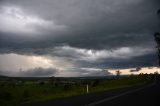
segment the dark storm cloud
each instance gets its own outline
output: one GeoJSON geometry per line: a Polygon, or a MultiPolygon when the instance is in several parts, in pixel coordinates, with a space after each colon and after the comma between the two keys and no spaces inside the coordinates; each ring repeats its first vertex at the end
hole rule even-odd
{"type": "MultiPolygon", "coordinates": [[[[104,67],[106,66],[110,68],[117,67],[131,67],[151,65],[156,64],[149,61],[144,62],[144,61],[153,58],[156,60],[155,51],[155,45],[153,36],[154,32],[159,31],[157,12],[160,3],[159,0],[101,0],[34,0],[3,0],[0,4],[0,12],[2,13],[0,16],[0,22],[4,27],[0,28],[0,53],[14,53],[26,55],[48,55],[60,57],[70,59],[78,64],[82,67],[84,66],[88,67],[90,66],[94,67],[95,66],[104,67]],[[124,56],[122,51],[119,55],[116,51],[124,47],[131,48],[131,52],[127,52],[124,56]],[[141,49],[150,49],[153,51],[144,51],[141,49]],[[5,18],[10,19],[8,24],[5,18]],[[132,51],[138,47],[139,50],[132,51]],[[125,56],[129,59],[124,59],[125,56]],[[26,24],[20,24],[24,22],[26,24]]],[[[126,48],[123,52],[126,53],[126,48]]]]}
{"type": "MultiPolygon", "coordinates": [[[[32,0],[33,1],[27,0],[28,1],[20,0],[6,0],[2,6],[17,6],[21,8],[25,11],[30,14],[34,14],[39,17],[45,20],[49,20],[54,22],[58,25],[63,25],[67,27],[67,33],[48,31],[46,31],[44,36],[42,37],[44,42],[43,46],[48,47],[51,43],[53,47],[56,44],[60,44],[65,43],[71,46],[75,46],[85,48],[90,48],[94,49],[107,48],[111,49],[123,46],[135,46],[139,45],[144,46],[150,46],[150,44],[153,44],[153,39],[152,35],[158,28],[157,24],[158,20],[156,14],[158,7],[158,0],[149,1],[143,0],[120,0],[116,1],[108,0],[102,0],[98,1],[92,0],[73,0],[68,1],[64,0],[45,1],[41,0],[42,1],[32,0]]],[[[39,45],[42,42],[37,42],[36,46],[39,45]]],[[[25,45],[33,42],[27,42],[27,44],[23,43],[25,45]]],[[[32,47],[34,44],[27,45],[32,47]]],[[[16,38],[14,42],[16,44],[16,38]]],[[[37,40],[35,37],[35,41],[37,40]]],[[[23,37],[22,40],[23,42],[23,37]]],[[[23,49],[23,45],[22,46],[23,49]]]]}
{"type": "Polygon", "coordinates": [[[106,69],[118,69],[131,68],[144,67],[157,66],[158,63],[156,54],[148,54],[146,55],[138,56],[133,58],[127,59],[118,59],[114,58],[116,59],[110,58],[103,60],[105,61],[97,62],[84,62],[84,61],[79,63],[82,68],[82,66],[85,67],[90,67],[106,69]]]}

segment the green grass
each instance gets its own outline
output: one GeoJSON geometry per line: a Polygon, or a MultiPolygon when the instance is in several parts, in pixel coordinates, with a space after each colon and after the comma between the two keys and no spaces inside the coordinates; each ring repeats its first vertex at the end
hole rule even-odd
{"type": "MultiPolygon", "coordinates": [[[[56,87],[54,87],[48,84],[42,85],[40,85],[31,83],[29,84],[20,85],[16,86],[8,85],[0,86],[0,106],[13,106],[19,104],[34,102],[50,100],[51,99],[63,98],[66,97],[79,95],[86,94],[86,85],[81,84],[77,85],[73,85],[65,87],[61,85],[56,87]]],[[[101,81],[97,81],[99,82],[95,84],[91,83],[89,86],[89,91],[90,93],[104,91],[120,88],[134,86],[145,84],[151,81],[151,77],[149,76],[133,76],[126,78],[117,80],[101,81]]]]}

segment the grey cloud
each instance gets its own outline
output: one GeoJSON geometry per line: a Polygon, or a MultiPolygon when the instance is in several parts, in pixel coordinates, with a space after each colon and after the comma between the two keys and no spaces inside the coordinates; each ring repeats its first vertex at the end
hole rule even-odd
{"type": "MultiPolygon", "coordinates": [[[[27,55],[47,55],[55,57],[61,57],[71,59],[86,61],[91,62],[99,62],[99,60],[108,59],[129,59],[135,57],[144,55],[149,54],[155,53],[155,50],[153,48],[149,48],[133,47],[123,47],[111,50],[109,48],[108,50],[106,49],[97,50],[91,49],[78,48],[69,46],[67,45],[61,45],[63,46],[59,46],[48,48],[23,48],[19,50],[20,49],[14,49],[10,51],[8,51],[8,53],[12,52],[15,53],[27,55]]],[[[9,49],[6,49],[6,53],[7,51],[9,49]]]]}
{"type": "MultiPolygon", "coordinates": [[[[153,0],[149,1],[143,0],[97,0],[99,1],[93,0],[41,0],[3,0],[0,4],[0,8],[4,7],[11,7],[11,6],[19,8],[26,14],[29,16],[33,16],[46,21],[47,22],[53,22],[54,24],[50,26],[43,27],[36,25],[30,25],[30,27],[34,27],[41,35],[37,35],[29,33],[14,33],[7,31],[5,32],[0,30],[0,54],[13,53],[27,55],[49,55],[55,57],[59,57],[76,63],[76,67],[94,67],[96,66],[101,68],[104,67],[112,68],[119,67],[135,67],[140,66],[155,65],[156,57],[155,45],[153,36],[154,32],[159,31],[158,19],[156,13],[159,8],[160,0],[153,0]],[[123,55],[124,49],[123,52],[116,51],[124,47],[132,48],[133,50],[123,55]],[[66,26],[59,29],[52,30],[56,26],[66,26]],[[67,44],[69,48],[65,48],[67,44]],[[111,54],[108,56],[106,55],[111,54]]],[[[0,12],[3,12],[1,8],[0,12]]]]}
{"type": "Polygon", "coordinates": [[[54,44],[55,43],[61,44],[62,43],[66,43],[71,46],[75,46],[85,48],[99,49],[100,48],[115,48],[126,45],[133,46],[137,46],[137,44],[144,46],[148,46],[153,43],[152,35],[158,28],[157,24],[158,20],[155,12],[158,8],[156,4],[158,3],[157,0],[151,2],[143,0],[139,1],[138,0],[122,1],[121,0],[115,1],[110,0],[106,1],[102,0],[98,1],[89,0],[85,1],[76,0],[76,1],[69,0],[69,1],[62,0],[46,1],[39,1],[35,0],[31,1],[23,1],[19,0],[15,1],[9,1],[11,2],[6,2],[3,4],[17,5],[28,10],[33,11],[33,13],[45,19],[56,21],[61,23],[61,24],[69,27],[68,31],[64,33],[60,32],[55,33],[51,32],[45,34],[44,39],[48,40],[48,43],[54,44]],[[34,4],[40,5],[35,7],[34,4]],[[150,44],[147,43],[150,42],[150,44]]]}
{"type": "Polygon", "coordinates": [[[33,77],[38,76],[36,77],[41,76],[50,76],[54,75],[57,71],[57,69],[53,69],[51,68],[47,69],[39,68],[34,68],[36,69],[32,69],[25,71],[23,71],[19,73],[21,77],[22,76],[35,76],[33,77]]]}
{"type": "Polygon", "coordinates": [[[80,65],[78,66],[85,67],[89,67],[87,68],[91,67],[105,69],[118,69],[131,68],[144,67],[157,66],[158,64],[157,56],[154,52],[153,54],[148,54],[140,56],[134,57],[135,58],[125,59],[118,59],[114,58],[116,59],[110,58],[102,60],[104,61],[96,62],[88,62],[82,61],[78,63],[80,65]]]}
{"type": "Polygon", "coordinates": [[[87,68],[73,68],[69,70],[71,71],[66,71],[62,73],[60,73],[58,74],[62,76],[62,74],[63,76],[65,72],[65,76],[67,74],[68,75],[69,73],[69,76],[79,76],[83,77],[90,76],[109,76],[113,74],[111,73],[107,70],[102,68],[89,67],[87,68]]]}
{"type": "Polygon", "coordinates": [[[138,48],[122,47],[111,51],[109,50],[100,50],[86,49],[78,48],[67,46],[60,46],[62,47],[57,47],[52,50],[54,51],[50,50],[49,49],[51,55],[55,56],[59,56],[63,57],[74,58],[78,60],[91,61],[97,61],[97,62],[102,59],[128,59],[139,56],[147,54],[153,53],[153,49],[140,48],[136,47],[138,48]]]}
{"type": "MultiPolygon", "coordinates": [[[[102,69],[98,71],[97,69],[97,71],[94,69],[88,69],[88,72],[87,72],[82,75],[87,76],[107,76],[114,75],[111,73],[107,70],[102,69]]],[[[86,68],[86,70],[87,70],[87,69],[86,68]]]]}
{"type": "Polygon", "coordinates": [[[42,68],[33,68],[35,69],[30,69],[25,71],[19,70],[20,71],[14,70],[16,71],[11,70],[13,71],[9,71],[1,70],[0,73],[2,75],[13,76],[20,77],[18,76],[25,77],[44,77],[51,76],[55,75],[58,71],[57,69],[50,68],[46,69],[42,68]]]}
{"type": "Polygon", "coordinates": [[[51,60],[59,60],[60,62],[55,65],[59,66],[61,66],[57,64],[63,64],[67,62],[72,64],[66,67],[90,67],[109,68],[118,68],[129,67],[148,66],[154,66],[158,63],[156,63],[156,59],[157,57],[155,52],[153,49],[139,48],[134,48],[124,47],[110,51],[111,50],[96,50],[88,49],[78,48],[67,46],[58,46],[54,48],[35,49],[31,48],[24,48],[20,50],[16,50],[15,48],[15,53],[17,53],[23,55],[33,55],[44,56],[50,59],[51,60]]]}

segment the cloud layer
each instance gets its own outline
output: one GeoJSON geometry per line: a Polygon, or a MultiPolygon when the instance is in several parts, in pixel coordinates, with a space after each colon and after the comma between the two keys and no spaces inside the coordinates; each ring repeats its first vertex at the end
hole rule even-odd
{"type": "MultiPolygon", "coordinates": [[[[25,59],[28,58],[30,62],[34,56],[40,58],[42,62],[39,65],[32,67],[34,65],[26,65],[26,70],[38,69],[39,67],[47,69],[47,68],[58,69],[59,76],[75,76],[82,75],[89,72],[87,70],[83,71],[82,68],[101,69],[112,68],[153,66],[157,65],[155,44],[154,42],[153,33],[159,31],[160,26],[157,12],[160,4],[159,0],[111,0],[63,0],[1,0],[0,3],[0,27],[0,38],[0,70],[8,70],[12,68],[6,69],[7,65],[3,64],[5,60],[10,66],[8,67],[17,67],[12,71],[18,70],[22,67],[25,68],[22,64],[28,64],[25,59]],[[17,66],[8,61],[11,55],[12,53],[12,59],[16,59],[18,55],[19,60],[15,61],[15,64],[19,64],[17,66]],[[50,61],[51,66],[46,68],[44,63],[46,59],[50,61]],[[20,59],[21,55],[24,59],[20,59]]],[[[34,71],[28,71],[32,73],[34,71]]]]}

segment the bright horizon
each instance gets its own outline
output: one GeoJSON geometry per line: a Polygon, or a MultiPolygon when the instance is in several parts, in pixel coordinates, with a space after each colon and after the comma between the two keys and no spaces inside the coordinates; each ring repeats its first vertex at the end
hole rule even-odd
{"type": "Polygon", "coordinates": [[[160,68],[158,67],[141,67],[141,70],[137,71],[136,72],[136,68],[120,69],[115,69],[108,71],[114,74],[115,75],[117,74],[114,72],[118,70],[123,73],[120,73],[124,75],[129,75],[133,74],[134,75],[135,74],[136,75],[141,73],[146,74],[152,74],[150,73],[154,74],[154,72],[156,72],[160,73],[160,68]],[[130,72],[131,70],[135,70],[135,72],[130,72]]]}

